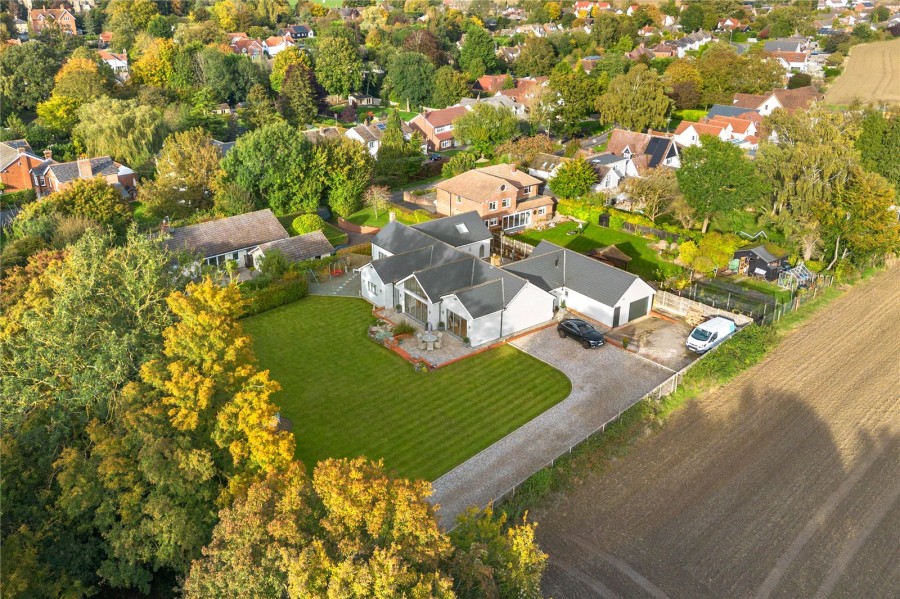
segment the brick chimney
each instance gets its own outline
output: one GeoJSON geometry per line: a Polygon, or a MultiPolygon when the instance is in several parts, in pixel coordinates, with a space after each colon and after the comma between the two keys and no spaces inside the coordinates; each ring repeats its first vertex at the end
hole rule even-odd
{"type": "Polygon", "coordinates": [[[43,156],[45,160],[52,160],[52,149],[48,148],[43,151],[43,156]]]}
{"type": "Polygon", "coordinates": [[[517,165],[514,163],[510,165],[510,169],[512,172],[516,172],[517,170],[517,165]]]}
{"type": "Polygon", "coordinates": [[[81,157],[77,161],[78,173],[79,179],[89,179],[93,177],[92,166],[91,168],[90,159],[85,157],[81,157]]]}

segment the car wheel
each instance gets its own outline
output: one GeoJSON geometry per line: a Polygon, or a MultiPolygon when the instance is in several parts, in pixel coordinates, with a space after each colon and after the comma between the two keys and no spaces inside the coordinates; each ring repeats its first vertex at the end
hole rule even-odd
{"type": "Polygon", "coordinates": [[[558,328],[558,333],[561,339],[562,338],[566,338],[567,335],[566,334],[563,330],[559,329],[558,328]]]}
{"type": "Polygon", "coordinates": [[[591,349],[591,345],[589,341],[586,340],[582,342],[582,346],[586,349],[591,349]]]}

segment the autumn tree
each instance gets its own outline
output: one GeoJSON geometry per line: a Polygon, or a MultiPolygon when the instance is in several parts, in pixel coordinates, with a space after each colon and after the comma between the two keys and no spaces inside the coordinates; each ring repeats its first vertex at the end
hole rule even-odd
{"type": "Polygon", "coordinates": [[[430,101],[430,106],[437,108],[443,108],[458,103],[460,99],[467,96],[469,92],[467,81],[465,75],[457,71],[453,67],[447,66],[442,66],[436,72],[434,78],[434,84],[430,101]]]}
{"type": "Polygon", "coordinates": [[[131,73],[135,82],[160,87],[167,87],[174,74],[173,65],[176,53],[175,47],[172,41],[168,39],[155,39],[142,53],[138,59],[132,64],[131,73]]]}
{"type": "Polygon", "coordinates": [[[650,170],[645,176],[629,178],[625,181],[624,190],[638,206],[645,216],[654,221],[660,216],[673,210],[680,195],[677,178],[674,169],[660,167],[650,170]]]}
{"type": "Polygon", "coordinates": [[[703,83],[700,73],[694,64],[684,59],[680,59],[671,63],[664,73],[663,80],[669,91],[668,92],[673,101],[676,108],[683,109],[693,109],[699,105],[703,83]]]}
{"type": "Polygon", "coordinates": [[[563,198],[574,198],[582,196],[590,192],[592,187],[598,180],[597,174],[591,164],[582,159],[573,159],[562,164],[548,184],[553,193],[563,198]]]}
{"type": "Polygon", "coordinates": [[[496,148],[495,154],[511,162],[524,166],[531,162],[540,153],[552,153],[556,146],[549,136],[543,135],[536,135],[534,136],[522,137],[516,140],[506,142],[496,148]]]}
{"type": "Polygon", "coordinates": [[[315,77],[328,93],[345,97],[352,91],[359,89],[362,83],[362,61],[356,48],[344,37],[334,37],[323,38],[319,43],[318,52],[315,63],[315,77]]]}
{"type": "Polygon", "coordinates": [[[446,62],[443,51],[441,49],[439,40],[432,32],[427,29],[416,28],[410,31],[403,43],[403,49],[407,51],[416,52],[424,55],[437,68],[446,62]]]}
{"type": "Polygon", "coordinates": [[[665,93],[665,87],[659,75],[645,65],[639,64],[631,68],[628,73],[616,77],[610,82],[608,91],[598,99],[596,105],[603,121],[609,123],[617,123],[624,128],[637,131],[642,131],[648,128],[661,128],[665,126],[667,115],[671,107],[671,101],[665,93]]]}
{"type": "Polygon", "coordinates": [[[388,210],[390,206],[390,200],[391,196],[389,188],[385,186],[370,186],[365,191],[362,198],[364,206],[372,211],[377,220],[379,214],[388,210]]]}
{"type": "Polygon", "coordinates": [[[710,221],[714,216],[734,210],[742,209],[756,201],[768,191],[768,185],[738,147],[713,136],[701,135],[701,145],[683,149],[681,165],[677,172],[677,182],[687,202],[699,217],[703,219],[702,232],[706,233],[710,221]]]}
{"type": "Polygon", "coordinates": [[[545,96],[544,101],[550,107],[551,115],[551,129],[558,130],[564,133],[573,134],[579,130],[581,122],[588,118],[593,111],[598,97],[606,87],[607,82],[605,78],[591,77],[580,68],[572,69],[563,64],[554,70],[549,79],[549,87],[554,93],[545,96]]]}
{"type": "Polygon", "coordinates": [[[482,155],[491,156],[495,148],[504,142],[517,137],[520,131],[517,117],[507,107],[480,102],[474,105],[471,110],[454,120],[454,134],[457,138],[470,145],[482,155]]]}
{"type": "Polygon", "coordinates": [[[101,71],[96,61],[83,57],[70,57],[56,75],[53,94],[72,98],[81,103],[94,100],[108,92],[108,81],[101,71]]]}
{"type": "Polygon", "coordinates": [[[289,67],[295,64],[304,64],[308,69],[312,68],[311,62],[307,53],[295,46],[291,46],[277,54],[273,60],[272,70],[270,76],[270,83],[273,90],[279,92],[287,71],[289,67]]]}
{"type": "Polygon", "coordinates": [[[106,8],[107,18],[106,27],[112,34],[112,44],[119,50],[126,50],[131,48],[138,34],[146,29],[150,21],[158,12],[157,5],[150,0],[111,0],[106,8]]]}

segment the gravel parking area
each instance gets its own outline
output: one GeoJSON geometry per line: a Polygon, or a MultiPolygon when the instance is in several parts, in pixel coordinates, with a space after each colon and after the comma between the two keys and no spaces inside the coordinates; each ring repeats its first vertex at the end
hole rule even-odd
{"type": "Polygon", "coordinates": [[[623,338],[628,338],[628,349],[646,358],[675,371],[681,370],[697,359],[699,355],[689,351],[685,347],[685,342],[690,334],[693,327],[682,320],[671,318],[663,318],[652,315],[627,324],[607,333],[607,336],[613,338],[622,343],[623,338]]]}
{"type": "Polygon", "coordinates": [[[554,326],[512,341],[511,345],[553,366],[566,374],[572,383],[572,392],[566,399],[433,482],[434,494],[431,500],[440,505],[439,516],[445,529],[453,525],[457,515],[473,504],[482,506],[499,497],[560,455],[628,407],[671,375],[671,371],[632,353],[608,344],[598,349],[585,350],[573,339],[560,339],[554,326]]]}

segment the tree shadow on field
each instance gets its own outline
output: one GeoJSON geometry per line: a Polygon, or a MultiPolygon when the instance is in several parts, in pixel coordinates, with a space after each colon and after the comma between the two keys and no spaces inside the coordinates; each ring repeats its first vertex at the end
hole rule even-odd
{"type": "MultiPolygon", "coordinates": [[[[851,475],[858,464],[845,464],[829,426],[803,398],[770,389],[764,379],[743,388],[740,397],[728,397],[728,387],[687,404],[657,433],[638,443],[607,472],[590,475],[583,485],[556,504],[554,514],[548,514],[538,529],[538,540],[552,559],[544,580],[545,595],[562,597],[597,596],[597,588],[589,581],[598,581],[609,592],[625,597],[663,594],[673,597],[753,597],[813,517],[851,475]]],[[[890,466],[890,451],[897,455],[898,435],[880,432],[876,439],[861,431],[854,452],[863,461],[875,453],[890,466]]],[[[813,567],[804,586],[798,584],[805,573],[787,569],[784,580],[779,580],[772,596],[789,596],[777,590],[792,587],[795,596],[805,596],[826,574],[830,557],[818,568],[813,567]]],[[[830,532],[827,520],[818,532],[825,536],[830,532]]],[[[803,551],[813,551],[818,544],[801,544],[803,551]]]]}

